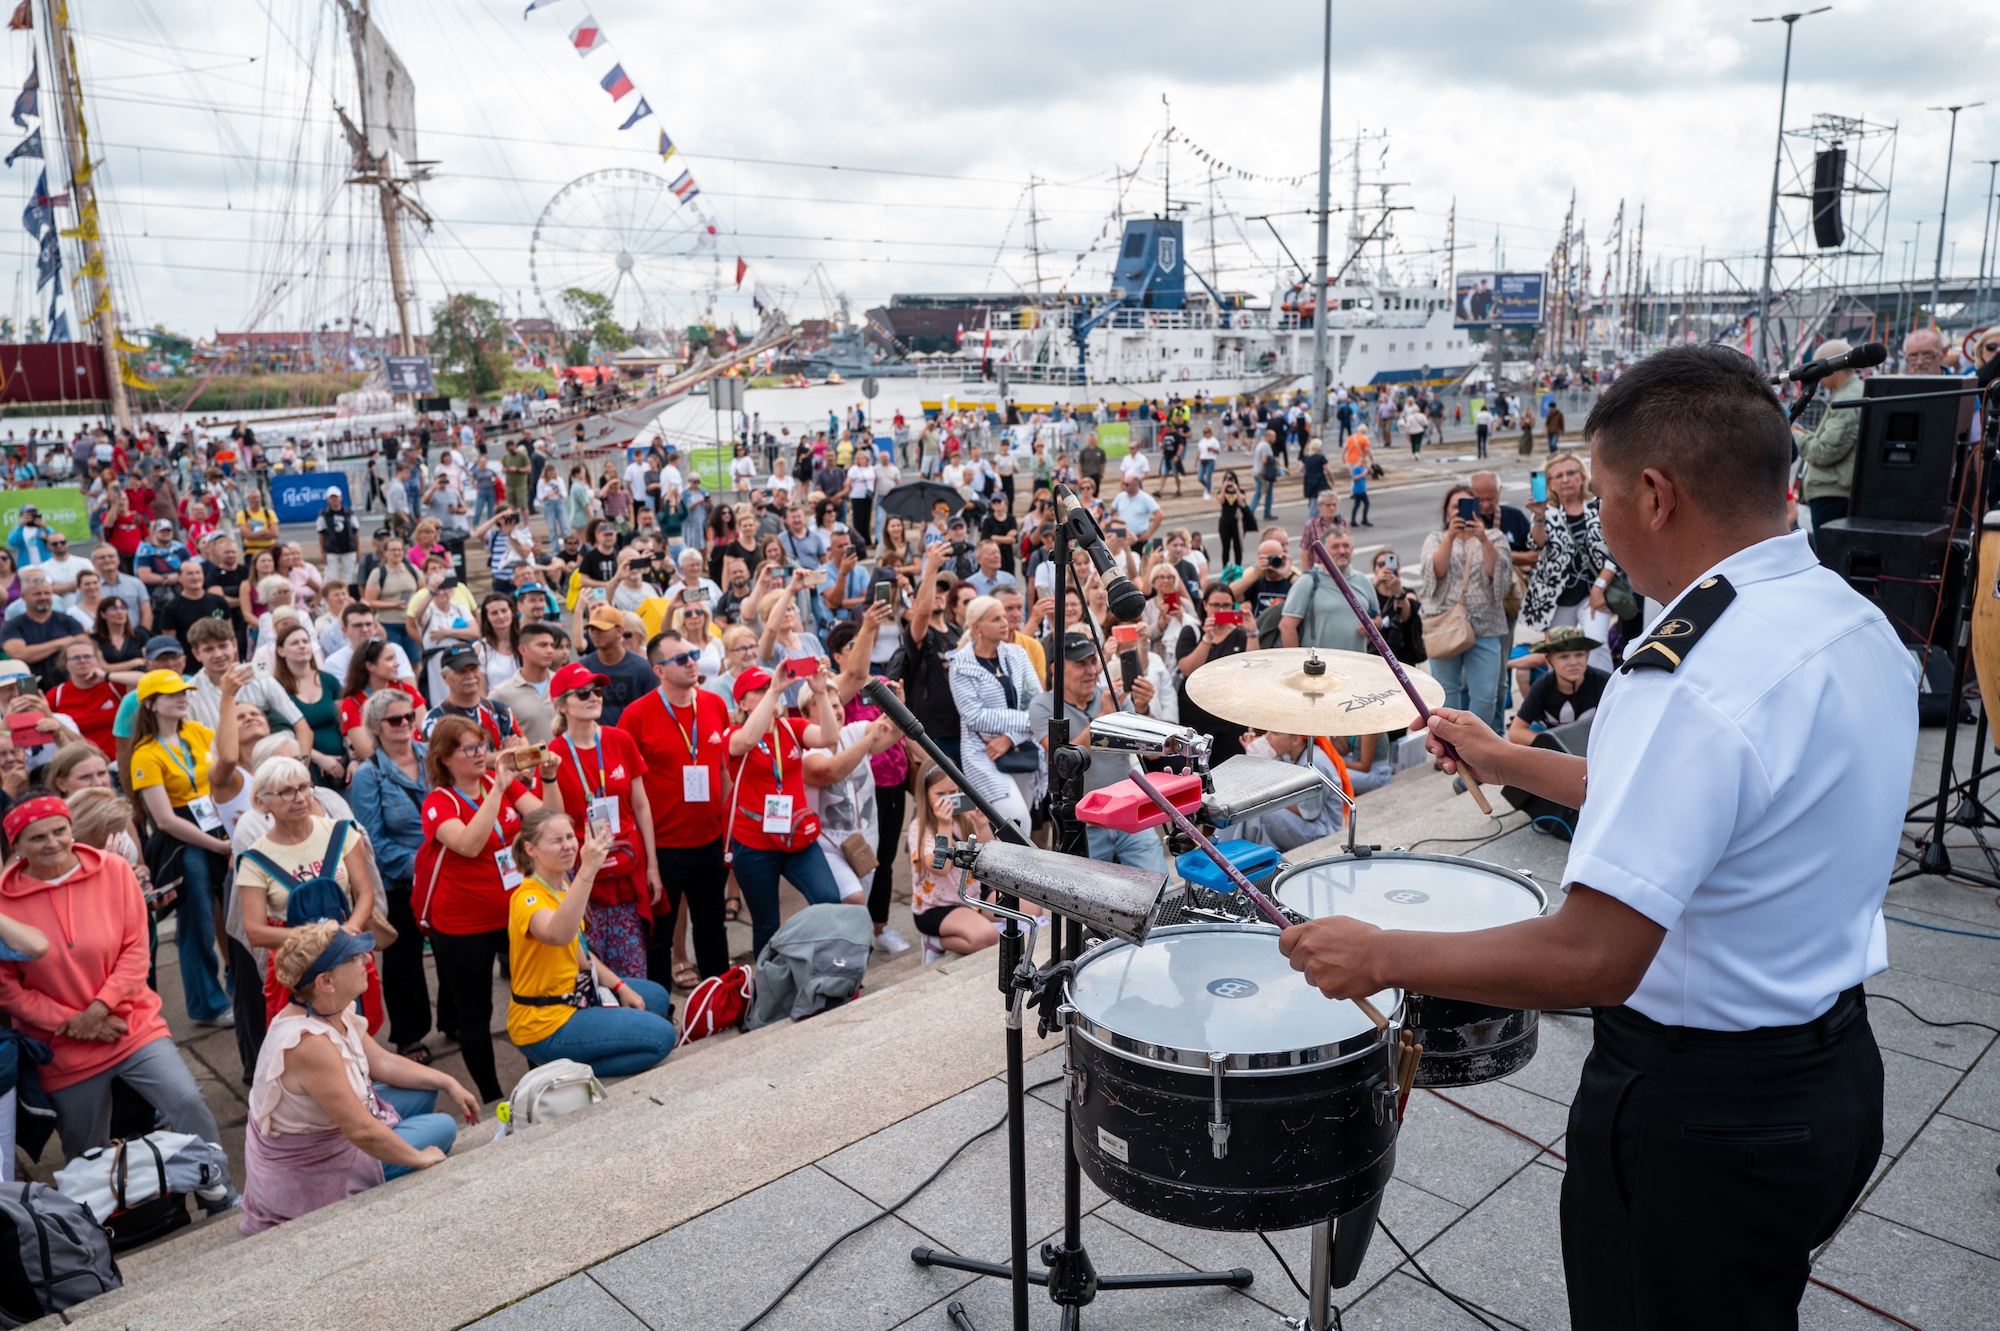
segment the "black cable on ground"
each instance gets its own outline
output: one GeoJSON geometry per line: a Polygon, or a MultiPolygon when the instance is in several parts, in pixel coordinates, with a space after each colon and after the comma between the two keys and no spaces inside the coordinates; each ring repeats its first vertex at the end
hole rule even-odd
{"type": "Polygon", "coordinates": [[[1902,1008],[1914,1018],[1925,1025],[1941,1028],[1965,1026],[1977,1027],[2000,1035],[2000,1029],[1986,1023],[1972,1020],[1948,1021],[1937,1021],[1925,1017],[1904,1001],[1889,995],[1869,992],[1866,996],[1868,1001],[1886,1001],[1902,1008]]]}
{"type": "MultiPolygon", "coordinates": [[[[939,1178],[962,1153],[982,1138],[1004,1126],[1008,1117],[1004,1113],[999,1120],[969,1137],[952,1151],[935,1170],[900,1199],[844,1232],[829,1243],[761,1310],[741,1327],[738,1331],[750,1331],[767,1317],[837,1248],[844,1242],[898,1211],[939,1178]]],[[[1062,1077],[1053,1077],[1033,1084],[1025,1088],[1024,1094],[1061,1082],[1062,1077]]]]}
{"type": "Polygon", "coordinates": [[[1508,815],[1496,813],[1489,816],[1496,825],[1495,830],[1476,836],[1457,838],[1434,837],[1422,839],[1405,847],[1406,851],[1414,852],[1421,846],[1433,844],[1462,845],[1477,843],[1483,844],[1528,826],[1532,820],[1513,826],[1506,826],[1503,819],[1508,815]]]}
{"type": "Polygon", "coordinates": [[[1312,1297],[1295,1275],[1277,1248],[1272,1243],[1264,1231],[1258,1230],[1257,1234],[1277,1261],[1288,1279],[1300,1296],[1310,1302],[1312,1297]]]}
{"type": "Polygon", "coordinates": [[[1445,1288],[1434,1279],[1378,1216],[1377,1225],[1426,1283],[1460,1308],[1490,1331],[1501,1331],[1498,1327],[1478,1311],[1475,1307],[1445,1288]]]}

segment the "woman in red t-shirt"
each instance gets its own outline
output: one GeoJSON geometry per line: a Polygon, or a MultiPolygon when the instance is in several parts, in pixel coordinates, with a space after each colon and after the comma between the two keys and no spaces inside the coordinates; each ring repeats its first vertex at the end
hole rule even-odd
{"type": "Polygon", "coordinates": [[[802,684],[814,710],[815,720],[776,716],[785,688],[774,688],[771,673],[755,666],[738,675],[733,690],[738,709],[738,724],[726,733],[726,753],[734,771],[729,853],[735,876],[753,917],[753,952],[760,952],[779,925],[779,880],[782,875],[812,904],[840,902],[841,892],[818,846],[819,820],[805,799],[804,750],[837,745],[840,725],[836,685],[821,658],[818,675],[802,684]]]}
{"type": "Polygon", "coordinates": [[[556,734],[549,746],[564,807],[580,828],[595,824],[611,833],[612,847],[595,875],[584,933],[590,949],[618,975],[645,976],[648,964],[648,939],[645,922],[664,893],[655,853],[653,817],[642,777],[649,769],[635,741],[624,731],[599,725],[607,676],[575,662],[558,670],[549,682],[556,734]]]}
{"type": "Polygon", "coordinates": [[[363,723],[362,712],[367,701],[377,690],[400,689],[408,694],[421,717],[428,706],[413,683],[399,679],[395,655],[385,640],[372,638],[351,654],[339,707],[339,729],[359,762],[372,757],[375,747],[374,738],[363,723]]]}
{"type": "MultiPolygon", "coordinates": [[[[544,801],[529,793],[526,781],[534,773],[518,771],[512,755],[527,746],[523,739],[496,753],[484,728],[465,718],[445,717],[433,728],[425,758],[432,791],[421,808],[424,842],[417,852],[412,908],[429,939],[441,989],[453,995],[459,1020],[458,1037],[466,1068],[485,1102],[501,1098],[491,1041],[492,990],[495,962],[508,956],[509,897],[525,876],[510,852],[523,816],[544,807],[544,801]]],[[[551,792],[547,806],[562,810],[560,792],[551,792]]]]}

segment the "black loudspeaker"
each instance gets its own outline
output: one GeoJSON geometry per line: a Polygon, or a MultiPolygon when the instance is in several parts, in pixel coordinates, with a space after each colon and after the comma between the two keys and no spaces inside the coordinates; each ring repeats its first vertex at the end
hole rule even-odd
{"type": "Polygon", "coordinates": [[[1936,397],[1898,403],[1897,398],[1967,387],[1967,380],[1951,376],[1880,375],[1865,380],[1859,439],[1856,452],[1849,516],[1931,526],[1949,520],[1952,484],[1961,440],[1969,432],[1974,396],[1936,397]]]}
{"type": "Polygon", "coordinates": [[[1829,521],[1815,530],[1814,540],[1820,562],[1840,575],[1857,591],[1879,605],[1906,644],[1926,644],[1939,617],[1940,594],[1945,590],[1950,529],[1945,525],[1862,518],[1842,518],[1829,521]]]}
{"type": "Polygon", "coordinates": [[[1847,155],[1843,147],[1836,145],[1815,155],[1812,202],[1815,243],[1821,249],[1838,249],[1844,242],[1844,224],[1841,211],[1841,203],[1847,155]]]}

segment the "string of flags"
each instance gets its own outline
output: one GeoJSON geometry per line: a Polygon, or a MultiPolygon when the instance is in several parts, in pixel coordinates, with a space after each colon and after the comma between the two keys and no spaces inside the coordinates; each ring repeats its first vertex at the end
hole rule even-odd
{"type": "MultiPolygon", "coordinates": [[[[654,109],[616,58],[598,78],[599,85],[616,107],[635,95],[637,99],[626,112],[618,128],[619,133],[630,131],[642,121],[655,117],[654,109]]],[[[568,41],[579,57],[587,59],[600,50],[608,50],[611,44],[603,28],[593,16],[586,14],[570,31],[568,41]]],[[[684,169],[671,183],[671,190],[682,204],[691,204],[701,193],[690,172],[684,169]]],[[[678,149],[664,128],[658,128],[657,152],[664,163],[670,161],[678,149]]],[[[536,10],[554,4],[559,0],[530,0],[524,11],[524,20],[536,10]]],[[[713,235],[716,229],[703,211],[707,227],[705,234],[713,235]]]]}
{"type": "Polygon", "coordinates": [[[1177,127],[1168,127],[1163,138],[1168,143],[1179,142],[1197,159],[1219,172],[1244,180],[1293,187],[1303,187],[1312,177],[1308,174],[1289,176],[1277,176],[1253,172],[1229,165],[1196,143],[1177,127]]]}

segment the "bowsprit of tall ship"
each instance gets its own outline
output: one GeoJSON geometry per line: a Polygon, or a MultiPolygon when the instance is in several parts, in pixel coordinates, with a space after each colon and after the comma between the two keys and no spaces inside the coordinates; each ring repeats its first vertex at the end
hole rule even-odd
{"type": "MultiPolygon", "coordinates": [[[[1310,384],[1314,312],[1306,286],[1279,287],[1265,308],[1254,307],[1243,293],[1219,293],[1186,259],[1180,220],[1149,218],[1126,221],[1109,291],[1044,300],[966,295],[898,295],[883,314],[904,340],[957,318],[963,330],[955,353],[929,362],[920,372],[925,380],[1046,385],[1056,401],[1089,402],[1117,387],[1134,389],[1142,396],[1167,391],[1216,395],[1282,391],[1310,384]]],[[[1344,279],[1331,285],[1327,303],[1330,375],[1336,384],[1357,387],[1448,383],[1462,376],[1479,357],[1465,332],[1453,329],[1450,288],[1344,279]]]]}

